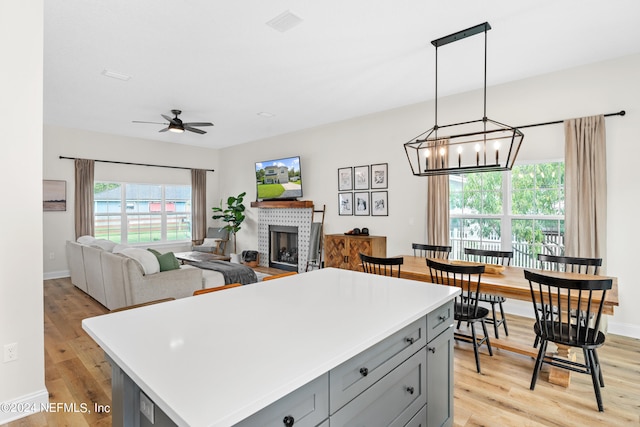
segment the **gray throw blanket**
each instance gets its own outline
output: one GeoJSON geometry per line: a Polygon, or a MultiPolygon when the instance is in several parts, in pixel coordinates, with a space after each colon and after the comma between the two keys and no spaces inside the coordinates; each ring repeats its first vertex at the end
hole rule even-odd
{"type": "Polygon", "coordinates": [[[191,265],[203,269],[207,269],[217,271],[224,275],[225,284],[238,283],[244,284],[257,283],[257,277],[253,269],[246,266],[225,261],[211,260],[213,261],[192,262],[191,265]]]}

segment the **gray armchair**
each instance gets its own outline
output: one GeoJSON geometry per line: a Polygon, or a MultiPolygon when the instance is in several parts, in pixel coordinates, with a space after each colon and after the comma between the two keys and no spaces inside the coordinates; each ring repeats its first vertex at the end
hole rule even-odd
{"type": "Polygon", "coordinates": [[[201,245],[193,246],[191,250],[212,253],[219,255],[224,255],[226,251],[227,242],[229,241],[229,231],[223,228],[213,227],[209,227],[207,233],[206,237],[201,245]]]}

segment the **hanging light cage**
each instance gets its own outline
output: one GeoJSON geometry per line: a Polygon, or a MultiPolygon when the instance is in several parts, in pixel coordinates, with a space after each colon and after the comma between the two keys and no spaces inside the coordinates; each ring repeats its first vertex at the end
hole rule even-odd
{"type": "Polygon", "coordinates": [[[525,134],[518,129],[487,118],[486,111],[486,33],[491,27],[487,22],[430,42],[436,47],[436,79],[435,126],[404,144],[405,151],[414,176],[427,176],[508,170],[512,169],[525,134]],[[482,119],[441,126],[437,125],[437,51],[438,47],[482,32],[485,34],[484,114],[482,119]]]}

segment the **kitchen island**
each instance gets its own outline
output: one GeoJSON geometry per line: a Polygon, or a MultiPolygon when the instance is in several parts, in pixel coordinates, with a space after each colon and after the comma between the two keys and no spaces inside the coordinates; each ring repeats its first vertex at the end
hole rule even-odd
{"type": "Polygon", "coordinates": [[[152,425],[147,414],[154,419],[154,425],[205,426],[296,425],[343,425],[354,419],[390,416],[394,425],[425,425],[427,420],[438,419],[438,425],[450,425],[453,418],[453,318],[452,301],[459,292],[458,288],[329,268],[222,291],[82,320],[83,327],[105,352],[112,365],[112,425],[152,425]]]}

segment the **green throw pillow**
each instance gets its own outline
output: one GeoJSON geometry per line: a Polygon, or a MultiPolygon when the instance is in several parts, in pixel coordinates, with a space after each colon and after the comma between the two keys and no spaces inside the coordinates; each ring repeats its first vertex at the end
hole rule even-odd
{"type": "Polygon", "coordinates": [[[148,250],[155,255],[158,260],[160,267],[160,272],[172,270],[180,268],[180,263],[175,256],[173,252],[168,252],[163,254],[153,249],[149,248],[148,250]]]}

